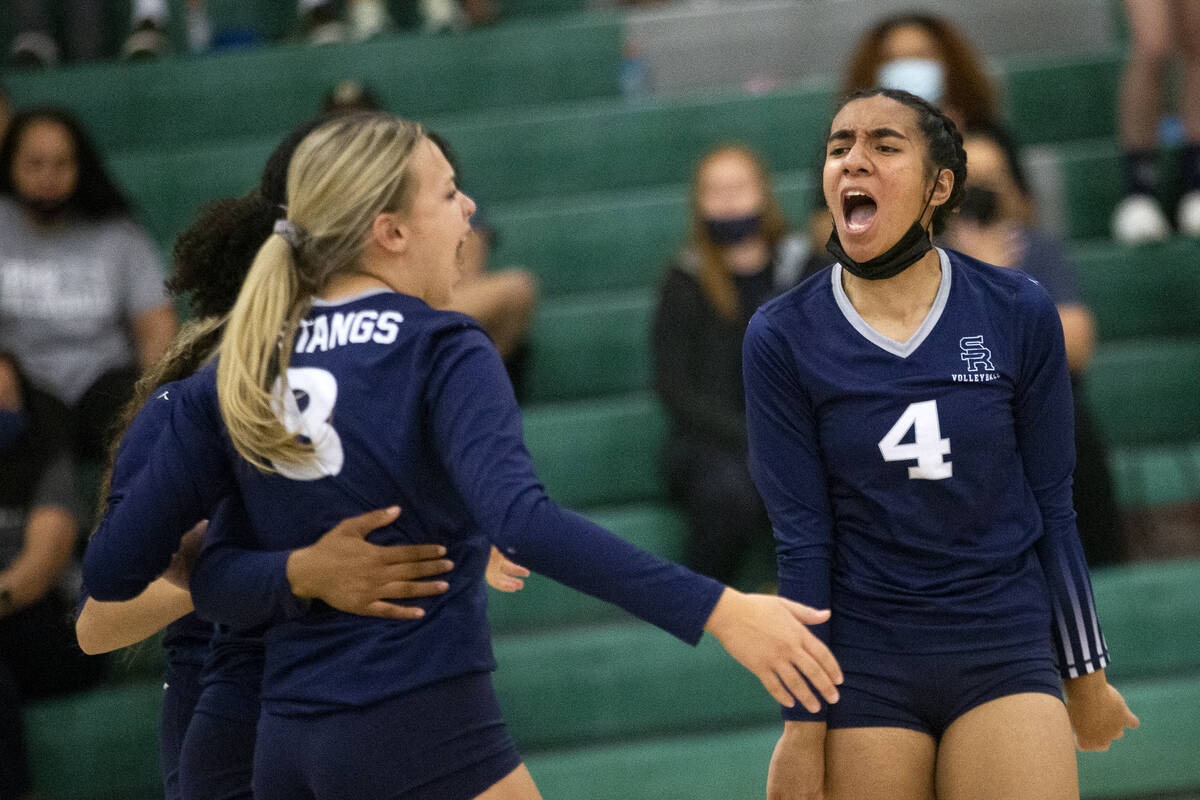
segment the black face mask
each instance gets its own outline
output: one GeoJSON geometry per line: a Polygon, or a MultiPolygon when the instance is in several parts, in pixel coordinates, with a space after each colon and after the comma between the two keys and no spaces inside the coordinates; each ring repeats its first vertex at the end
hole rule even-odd
{"type": "Polygon", "coordinates": [[[986,227],[997,221],[999,217],[999,194],[993,190],[982,186],[967,186],[963,193],[963,198],[958,211],[959,218],[973,221],[979,225],[986,227]]]}
{"type": "Polygon", "coordinates": [[[728,219],[705,219],[704,224],[708,234],[714,243],[720,246],[727,246],[739,244],[756,235],[760,232],[762,220],[762,213],[754,213],[743,217],[728,219]]]}
{"type": "Polygon", "coordinates": [[[844,268],[857,277],[868,280],[880,280],[893,277],[906,269],[932,249],[931,235],[919,222],[932,199],[933,189],[923,209],[907,231],[896,244],[883,253],[865,262],[858,262],[849,257],[843,249],[835,225],[825,248],[844,268]]]}
{"type": "Polygon", "coordinates": [[[30,198],[18,195],[18,199],[21,204],[25,208],[37,219],[44,222],[52,222],[62,217],[69,207],[72,199],[70,195],[64,198],[51,200],[30,198]]]}

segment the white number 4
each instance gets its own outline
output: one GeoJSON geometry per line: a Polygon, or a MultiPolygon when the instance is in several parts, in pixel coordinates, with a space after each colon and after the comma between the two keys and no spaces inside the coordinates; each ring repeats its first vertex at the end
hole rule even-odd
{"type": "Polygon", "coordinates": [[[940,480],[952,477],[952,462],[943,460],[943,456],[950,455],[950,440],[941,437],[936,400],[911,403],[886,435],[879,441],[878,446],[885,462],[916,460],[917,465],[908,467],[909,479],[940,480]],[[901,443],[910,430],[914,430],[913,442],[901,443]]]}

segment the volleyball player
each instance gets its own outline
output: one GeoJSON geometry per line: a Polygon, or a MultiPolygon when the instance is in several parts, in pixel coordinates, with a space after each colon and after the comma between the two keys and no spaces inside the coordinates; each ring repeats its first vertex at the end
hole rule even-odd
{"type": "Polygon", "coordinates": [[[368,114],[333,120],[308,136],[294,155],[288,176],[288,216],[255,260],[223,336],[218,363],[185,382],[168,400],[172,415],[136,484],[106,516],[88,549],[84,573],[95,595],[118,599],[138,592],[165,567],[184,529],[237,485],[245,502],[256,546],[273,551],[311,542],[333,516],[398,501],[405,510],[379,542],[442,542],[456,566],[448,593],[421,601],[427,615],[418,621],[385,621],[320,609],[271,627],[268,634],[254,781],[256,798],[533,798],[539,795],[504,727],[490,684],[491,656],[482,579],[490,541],[518,562],[614,603],[694,644],[707,628],[785,704],[818,705],[803,676],[828,700],[836,700],[837,663],[805,627],[828,616],[777,597],[745,595],[645,553],[549,501],[535,475],[521,435],[520,416],[502,363],[482,330],[469,317],[436,310],[451,293],[474,204],[458,191],[450,164],[419,126],[386,115],[368,114]]]}
{"type": "Polygon", "coordinates": [[[781,595],[832,609],[833,621],[821,631],[846,672],[841,702],[815,714],[797,707],[784,709],[785,728],[771,763],[767,797],[777,800],[827,796],[836,800],[1065,800],[1078,797],[1072,730],[1081,749],[1103,749],[1137,720],[1104,676],[1108,658],[1072,513],[1072,405],[1063,336],[1055,307],[1043,289],[1025,275],[932,247],[931,240],[959,199],[967,172],[961,137],[950,120],[920,98],[895,90],[870,90],[853,95],[838,110],[827,143],[822,186],[836,227],[827,248],[840,262],[758,310],[743,343],[752,470],[778,536],[781,595]]]}
{"type": "MultiPolygon", "coordinates": [[[[254,619],[221,617],[222,605],[210,603],[203,617],[196,615],[187,580],[198,553],[203,523],[187,534],[166,573],[133,600],[104,603],[86,597],[75,624],[81,649],[89,653],[106,652],[134,644],[166,628],[162,644],[166,652],[166,679],[160,725],[160,753],[165,797],[193,800],[249,798],[262,659],[261,631],[252,628],[286,611],[294,590],[351,613],[380,614],[395,618],[418,616],[421,609],[381,601],[442,592],[449,588],[444,581],[421,580],[450,570],[442,547],[425,545],[379,547],[365,542],[366,534],[394,519],[394,513],[380,509],[342,521],[314,544],[295,551],[272,554],[224,553],[222,564],[246,558],[282,559],[285,566],[264,589],[254,619]],[[215,631],[211,619],[242,624],[215,631]]],[[[175,296],[186,296],[194,322],[187,325],[163,360],[139,382],[137,394],[122,414],[123,440],[104,479],[101,497],[119,500],[141,466],[139,456],[159,434],[168,407],[151,399],[172,392],[174,380],[191,374],[210,357],[220,330],[217,320],[228,313],[257,250],[269,235],[285,198],[286,169],[295,148],[316,122],[296,128],[270,155],[257,188],[243,197],[226,199],[207,206],[175,245],[175,273],[168,284],[175,296]]],[[[489,564],[488,583],[503,590],[519,589],[520,569],[495,556],[489,564]]],[[[227,528],[248,524],[238,503],[218,512],[209,538],[219,538],[227,528]]]]}

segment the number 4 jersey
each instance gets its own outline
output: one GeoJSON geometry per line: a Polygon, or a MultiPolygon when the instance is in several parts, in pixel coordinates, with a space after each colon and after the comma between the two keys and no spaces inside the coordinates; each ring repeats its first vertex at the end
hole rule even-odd
{"type": "Polygon", "coordinates": [[[825,636],[833,642],[886,652],[956,652],[1024,644],[1047,648],[1053,638],[1062,675],[1072,677],[1106,666],[1107,652],[1095,614],[1088,573],[1075,527],[1071,488],[1074,463],[1072,401],[1062,332],[1056,309],[1042,288],[1025,275],[939,250],[943,277],[934,303],[921,327],[903,344],[880,335],[857,314],[842,288],[838,264],[761,308],[750,322],[743,350],[752,472],[769,510],[777,539],[781,595],[835,611],[825,636]]]}

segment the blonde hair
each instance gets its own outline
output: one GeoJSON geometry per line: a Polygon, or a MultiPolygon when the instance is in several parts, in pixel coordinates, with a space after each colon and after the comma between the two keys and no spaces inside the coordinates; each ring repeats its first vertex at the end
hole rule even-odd
{"type": "Polygon", "coordinates": [[[751,166],[762,195],[762,220],[760,232],[772,252],[787,233],[787,225],[779,202],[774,192],[769,173],[762,159],[750,148],[742,144],[732,143],[719,146],[708,152],[697,165],[693,176],[691,199],[691,238],[700,260],[698,280],[705,295],[720,316],[729,320],[736,319],[741,309],[733,277],[725,265],[721,246],[713,240],[706,226],[700,206],[700,180],[703,173],[713,161],[732,155],[741,158],[751,166]]]}
{"type": "Polygon", "coordinates": [[[294,226],[290,244],[279,232],[268,237],[256,256],[230,315],[218,351],[217,384],[220,410],[233,443],[240,455],[262,471],[276,472],[275,464],[301,465],[313,460],[313,447],[287,430],[276,412],[277,397],[288,395],[287,373],[296,327],[309,308],[311,296],[324,288],[332,276],[360,268],[365,244],[374,219],[381,213],[408,209],[417,182],[409,167],[411,155],[426,135],[421,125],[378,112],[341,116],[315,129],[299,144],[291,160],[287,177],[287,220],[294,226]],[[279,378],[279,394],[272,392],[279,378]]]}

